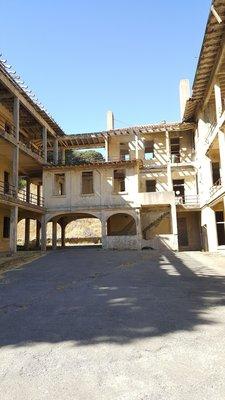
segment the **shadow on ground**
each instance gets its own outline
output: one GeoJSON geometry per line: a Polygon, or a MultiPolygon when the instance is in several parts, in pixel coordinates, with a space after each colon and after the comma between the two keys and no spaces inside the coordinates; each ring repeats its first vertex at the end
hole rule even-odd
{"type": "Polygon", "coordinates": [[[47,342],[53,343],[71,341],[78,345],[85,345],[101,343],[116,343],[125,344],[132,341],[163,335],[173,332],[195,330],[199,325],[216,323],[206,314],[213,306],[225,306],[225,277],[208,274],[204,268],[195,264],[187,257],[182,261],[182,257],[166,250],[160,253],[149,250],[140,252],[132,251],[104,251],[100,249],[91,249],[73,248],[49,253],[44,257],[18,270],[8,272],[0,282],[0,346],[15,345],[22,345],[26,342],[34,343],[47,342]]]}

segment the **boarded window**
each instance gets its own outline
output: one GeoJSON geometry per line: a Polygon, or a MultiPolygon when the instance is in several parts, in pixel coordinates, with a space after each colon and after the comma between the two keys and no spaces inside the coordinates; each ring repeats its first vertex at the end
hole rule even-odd
{"type": "Polygon", "coordinates": [[[4,217],[3,224],[3,238],[9,238],[10,236],[10,218],[8,217],[4,217]]]}
{"type": "Polygon", "coordinates": [[[156,180],[146,180],[146,192],[156,192],[156,180]]]}
{"type": "Polygon", "coordinates": [[[145,153],[145,158],[146,160],[150,160],[154,158],[154,141],[145,141],[144,145],[145,153]]]}
{"type": "Polygon", "coordinates": [[[94,193],[93,182],[93,171],[89,171],[87,172],[82,172],[82,194],[90,194],[94,193]]]}
{"type": "Polygon", "coordinates": [[[125,190],[125,170],[114,170],[114,192],[116,193],[120,192],[124,192],[125,190]]]}
{"type": "Polygon", "coordinates": [[[54,177],[54,195],[65,195],[65,175],[64,173],[62,174],[55,174],[54,177]]]}
{"type": "Polygon", "coordinates": [[[180,138],[178,137],[176,138],[172,138],[170,139],[171,155],[171,162],[174,163],[179,163],[180,161],[180,138]]]}

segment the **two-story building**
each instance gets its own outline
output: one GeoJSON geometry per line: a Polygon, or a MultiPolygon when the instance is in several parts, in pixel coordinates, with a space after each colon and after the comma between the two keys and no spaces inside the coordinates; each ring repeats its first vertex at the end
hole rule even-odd
{"type": "Polygon", "coordinates": [[[52,223],[52,245],[55,249],[58,243],[59,225],[61,229],[60,241],[62,246],[66,246],[66,227],[71,221],[86,218],[94,218],[100,220],[103,248],[114,249],[134,248],[139,249],[146,247],[159,248],[165,246],[174,250],[203,250],[216,251],[224,248],[225,244],[225,75],[225,5],[219,0],[213,0],[210,12],[191,94],[187,80],[181,80],[180,89],[181,122],[154,124],[115,129],[113,112],[107,112],[107,127],[106,131],[71,135],[66,135],[53,119],[31,94],[5,60],[0,62],[0,251],[15,252],[17,247],[17,222],[25,218],[25,247],[29,248],[30,230],[30,222],[33,218],[36,222],[36,245],[46,250],[46,225],[52,223]],[[80,163],[73,165],[66,164],[66,153],[72,149],[78,150],[91,149],[101,149],[105,157],[104,161],[80,163]],[[49,162],[48,152],[53,154],[53,161],[49,162]]]}

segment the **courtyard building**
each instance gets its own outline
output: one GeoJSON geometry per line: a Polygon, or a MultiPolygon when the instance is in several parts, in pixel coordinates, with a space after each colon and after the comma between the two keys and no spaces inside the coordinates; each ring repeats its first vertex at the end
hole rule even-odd
{"type": "Polygon", "coordinates": [[[180,81],[180,100],[181,120],[177,122],[154,124],[115,129],[113,111],[107,112],[107,126],[105,131],[68,135],[64,132],[47,112],[27,91],[16,79],[5,61],[0,61],[0,251],[14,253],[17,249],[17,226],[20,221],[24,219],[24,246],[29,249],[31,221],[35,220],[36,228],[35,245],[45,251],[47,243],[47,225],[52,224],[52,239],[51,244],[53,248],[66,245],[66,228],[70,222],[90,218],[99,221],[102,247],[106,249],[142,249],[148,247],[158,249],[166,247],[175,251],[190,250],[219,251],[225,249],[225,68],[225,6],[218,0],[214,0],[207,24],[191,94],[188,80],[180,81]],[[69,150],[102,149],[104,160],[69,165],[66,161],[69,150]]]}

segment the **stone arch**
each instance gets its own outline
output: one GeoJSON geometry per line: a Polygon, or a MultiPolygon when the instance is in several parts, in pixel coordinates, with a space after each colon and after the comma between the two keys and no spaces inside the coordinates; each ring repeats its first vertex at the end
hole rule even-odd
{"type": "MultiPolygon", "coordinates": [[[[83,210],[81,211],[61,213],[56,213],[52,215],[48,215],[46,218],[46,227],[51,221],[53,225],[52,234],[52,247],[55,248],[57,247],[58,238],[59,234],[57,228],[58,223],[61,227],[61,244],[63,247],[67,245],[65,244],[72,245],[79,244],[81,241],[81,244],[100,244],[102,235],[102,225],[101,214],[97,213],[87,212],[83,210]],[[99,225],[98,229],[99,235],[95,237],[91,234],[91,230],[87,235],[82,238],[80,233],[78,236],[74,236],[72,231],[67,238],[67,234],[66,229],[68,226],[70,224],[77,221],[82,220],[91,219],[95,219],[99,221],[99,225]]],[[[81,223],[80,225],[79,234],[82,230],[81,223]]],[[[83,232],[85,232],[85,229],[83,229],[83,232]]],[[[76,228],[74,226],[73,230],[76,228]]],[[[76,224],[79,225],[79,223],[76,224]]]]}

